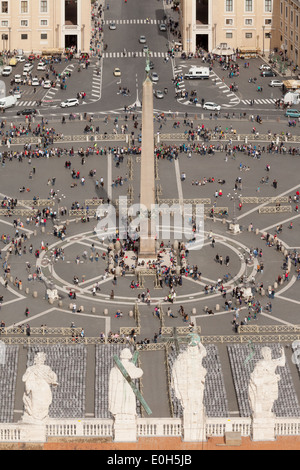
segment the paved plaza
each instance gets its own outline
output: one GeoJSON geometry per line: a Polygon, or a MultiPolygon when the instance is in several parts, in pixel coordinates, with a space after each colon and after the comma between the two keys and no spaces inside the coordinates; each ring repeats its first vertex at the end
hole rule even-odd
{"type": "MultiPolygon", "coordinates": [[[[164,350],[158,346],[173,342],[176,332],[184,342],[189,332],[197,331],[218,362],[223,375],[227,417],[242,415],[227,347],[239,337],[248,355],[250,343],[284,343],[293,392],[290,416],[299,416],[300,391],[298,369],[293,360],[292,342],[298,338],[300,300],[298,286],[300,277],[299,206],[300,139],[298,119],[292,124],[273,103],[282,96],[280,90],[266,87],[259,101],[250,107],[255,85],[248,83],[248,78],[257,71],[262,58],[250,59],[250,68],[243,69],[244,59],[236,59],[243,77],[236,77],[240,89],[231,96],[221,88],[218,78],[230,87],[231,81],[217,63],[213,68],[214,76],[208,83],[193,84],[182,82],[189,95],[192,87],[197,87],[199,97],[210,96],[223,105],[220,113],[208,112],[185,98],[175,97],[174,77],[188,67],[179,54],[165,63],[167,37],[153,37],[162,89],[169,88],[161,101],[154,97],[155,167],[155,198],[158,208],[156,240],[157,258],[146,264],[139,260],[137,230],[124,239],[119,237],[121,197],[126,197],[129,209],[140,203],[141,144],[142,136],[141,89],[145,76],[146,57],[133,57],[134,47],[130,48],[130,56],[122,55],[122,35],[114,36],[107,26],[115,14],[113,8],[105,11],[102,42],[108,42],[108,51],[99,58],[98,53],[92,54],[88,68],[77,72],[77,61],[57,64],[58,71],[71,70],[67,89],[44,94],[39,89],[38,96],[43,101],[34,117],[16,116],[16,109],[37,104],[27,102],[1,115],[0,217],[1,269],[0,285],[2,336],[4,342],[48,346],[52,344],[87,345],[85,383],[87,392],[81,417],[103,417],[102,411],[95,411],[95,353],[98,343],[125,344],[139,348],[143,377],[143,394],[155,418],[177,415],[170,405],[164,350]],[[74,97],[78,91],[86,91],[87,95],[74,112],[59,107],[60,100],[74,97]],[[102,221],[112,207],[117,211],[116,228],[104,225],[102,221]],[[174,215],[179,208],[186,210],[186,236],[174,215]],[[112,69],[123,66],[121,79],[112,76],[112,69]],[[202,217],[194,219],[196,209],[201,210],[202,217]],[[123,87],[130,87],[130,93],[122,92],[123,87]],[[50,296],[55,291],[57,295],[53,301],[50,296]],[[239,229],[232,231],[232,223],[239,229]],[[137,64],[132,72],[132,61],[137,64]]],[[[134,40],[148,28],[157,28],[162,21],[176,14],[160,0],[155,22],[141,23],[140,18],[152,18],[153,10],[127,12],[130,28],[137,27],[134,40]]],[[[19,421],[22,411],[23,385],[21,381],[27,362],[27,349],[20,350],[12,420],[19,421]]],[[[128,25],[125,21],[117,24],[118,30],[128,25]]],[[[133,223],[134,214],[126,222],[133,223]]]]}

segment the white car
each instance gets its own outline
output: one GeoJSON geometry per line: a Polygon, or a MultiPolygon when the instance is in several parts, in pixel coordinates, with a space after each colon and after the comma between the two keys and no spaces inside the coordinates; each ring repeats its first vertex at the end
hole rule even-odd
{"type": "Polygon", "coordinates": [[[23,76],[27,76],[27,74],[31,72],[33,70],[34,66],[32,64],[28,63],[24,65],[23,72],[23,76]]]}
{"type": "Polygon", "coordinates": [[[213,102],[206,102],[205,104],[204,102],[203,109],[205,109],[215,111],[220,111],[221,107],[221,106],[213,102]]]}
{"type": "Polygon", "coordinates": [[[20,74],[16,74],[18,75],[15,75],[14,80],[15,83],[22,83],[23,80],[21,75],[20,74]]]}
{"type": "Polygon", "coordinates": [[[119,68],[115,68],[113,72],[113,74],[115,77],[119,77],[121,76],[121,72],[119,68]]]}
{"type": "Polygon", "coordinates": [[[139,43],[144,44],[146,43],[146,37],[143,35],[141,35],[139,39],[139,43]]]}
{"type": "Polygon", "coordinates": [[[154,82],[158,82],[159,81],[159,77],[157,73],[156,72],[152,72],[150,76],[152,81],[154,82]]]}
{"type": "Polygon", "coordinates": [[[259,70],[263,71],[267,71],[271,70],[271,67],[270,66],[266,64],[262,64],[259,68],[259,70]]]}
{"type": "Polygon", "coordinates": [[[2,76],[6,77],[4,76],[8,76],[12,73],[12,69],[13,70],[11,66],[7,66],[3,68],[2,75],[2,76]]]}
{"type": "Polygon", "coordinates": [[[18,62],[25,62],[26,61],[25,57],[21,55],[18,55],[15,57],[18,62]]]}
{"type": "Polygon", "coordinates": [[[154,96],[159,99],[163,99],[164,97],[164,93],[162,91],[158,90],[157,90],[154,92],[154,96]]]}
{"type": "Polygon", "coordinates": [[[66,100],[59,105],[63,108],[77,106],[79,105],[79,100],[77,99],[68,99],[66,100]]]}
{"type": "Polygon", "coordinates": [[[53,86],[52,85],[50,80],[46,80],[43,85],[43,88],[48,89],[49,89],[53,86]]]}
{"type": "Polygon", "coordinates": [[[269,84],[270,87],[281,87],[283,86],[283,82],[280,80],[271,80],[269,84]]]}
{"type": "Polygon", "coordinates": [[[34,85],[35,87],[40,85],[39,79],[37,78],[33,78],[31,83],[33,87],[34,85]]]}
{"type": "Polygon", "coordinates": [[[166,24],[162,23],[159,25],[159,30],[162,31],[167,31],[167,27],[166,24]]]}
{"type": "Polygon", "coordinates": [[[111,21],[109,25],[109,29],[112,30],[116,30],[116,23],[113,21],[111,21]]]}
{"type": "Polygon", "coordinates": [[[42,62],[40,62],[37,66],[37,70],[44,71],[46,70],[46,64],[45,64],[42,62]]]}
{"type": "Polygon", "coordinates": [[[18,99],[20,99],[22,96],[22,91],[20,90],[16,91],[18,90],[14,91],[13,96],[14,96],[18,99]]]}

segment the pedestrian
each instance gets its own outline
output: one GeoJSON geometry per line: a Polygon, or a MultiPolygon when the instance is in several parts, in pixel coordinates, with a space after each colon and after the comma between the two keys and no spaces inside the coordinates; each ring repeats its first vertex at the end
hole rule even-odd
{"type": "Polygon", "coordinates": [[[25,316],[28,317],[30,312],[29,313],[29,309],[27,307],[25,311],[25,316]]]}

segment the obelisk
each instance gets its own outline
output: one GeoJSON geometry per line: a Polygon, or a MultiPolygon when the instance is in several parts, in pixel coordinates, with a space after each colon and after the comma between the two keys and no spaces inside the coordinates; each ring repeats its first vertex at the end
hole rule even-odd
{"type": "Polygon", "coordinates": [[[147,60],[146,71],[147,75],[143,85],[142,114],[142,135],[141,158],[140,191],[141,218],[140,231],[139,259],[156,259],[156,248],[155,235],[151,233],[151,224],[150,215],[155,203],[155,180],[154,157],[154,132],[153,109],[153,85],[149,75],[150,70],[149,63],[149,54],[147,60]]]}

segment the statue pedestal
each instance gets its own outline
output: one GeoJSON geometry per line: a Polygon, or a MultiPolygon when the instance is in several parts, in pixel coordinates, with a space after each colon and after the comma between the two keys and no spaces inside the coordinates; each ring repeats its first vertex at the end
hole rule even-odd
{"type": "Polygon", "coordinates": [[[184,415],[183,420],[183,442],[202,442],[206,441],[206,426],[205,419],[201,413],[200,415],[196,414],[187,416],[184,415]]]}
{"type": "Polygon", "coordinates": [[[239,234],[241,232],[240,229],[240,225],[237,223],[229,223],[228,226],[229,231],[234,234],[239,234]]]}
{"type": "Polygon", "coordinates": [[[129,419],[116,417],[116,418],[114,422],[114,441],[117,442],[136,442],[137,440],[137,421],[136,417],[130,417],[129,419]]]}
{"type": "Polygon", "coordinates": [[[28,423],[20,422],[19,425],[21,439],[19,440],[22,442],[32,443],[36,443],[40,442],[43,443],[47,441],[46,434],[46,425],[43,423],[28,423]]]}
{"type": "Polygon", "coordinates": [[[269,418],[254,418],[252,422],[252,440],[255,441],[271,441],[275,440],[276,436],[275,435],[275,418],[271,417],[269,418]]]}

